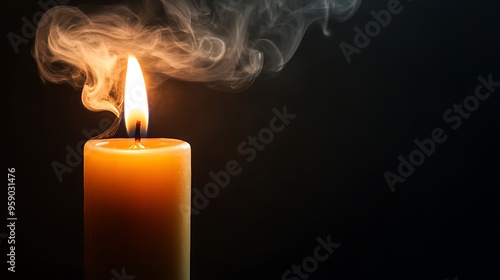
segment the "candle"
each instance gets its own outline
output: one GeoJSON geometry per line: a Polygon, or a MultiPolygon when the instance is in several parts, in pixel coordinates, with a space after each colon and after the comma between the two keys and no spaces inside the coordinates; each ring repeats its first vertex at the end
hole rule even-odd
{"type": "Polygon", "coordinates": [[[89,140],[84,147],[84,269],[86,280],[134,279],[165,280],[189,280],[191,179],[191,154],[190,145],[182,140],[163,138],[140,138],[147,130],[147,96],[139,64],[134,57],[129,57],[125,89],[125,122],[130,136],[135,131],[135,138],[124,138],[89,140]]]}

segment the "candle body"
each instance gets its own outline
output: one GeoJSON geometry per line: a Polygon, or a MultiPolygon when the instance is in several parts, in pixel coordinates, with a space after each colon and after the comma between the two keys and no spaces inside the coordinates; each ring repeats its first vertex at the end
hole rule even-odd
{"type": "Polygon", "coordinates": [[[190,236],[191,173],[191,151],[188,143],[180,140],[161,138],[142,140],[143,149],[129,149],[134,143],[134,139],[113,139],[89,140],[84,146],[84,271],[86,280],[132,279],[132,275],[139,279],[172,280],[189,280],[190,236]]]}

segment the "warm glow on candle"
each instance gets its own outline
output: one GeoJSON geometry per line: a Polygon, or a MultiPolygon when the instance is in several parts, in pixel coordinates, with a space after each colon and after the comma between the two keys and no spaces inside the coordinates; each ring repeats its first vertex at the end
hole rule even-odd
{"type": "Polygon", "coordinates": [[[148,110],[148,102],[146,88],[141,68],[138,61],[134,56],[130,55],[128,59],[127,73],[126,76],[124,98],[124,114],[126,129],[129,136],[134,136],[137,121],[140,121],[141,125],[141,135],[145,137],[148,126],[148,119],[149,115],[148,110]]]}
{"type": "Polygon", "coordinates": [[[147,133],[148,119],[148,104],[145,84],[139,61],[133,56],[129,56],[124,95],[124,109],[126,129],[131,138],[94,139],[87,141],[84,147],[84,196],[85,280],[114,279],[110,271],[127,271],[129,278],[152,280],[189,280],[190,266],[191,152],[190,144],[182,140],[165,138],[140,138],[147,133]]]}

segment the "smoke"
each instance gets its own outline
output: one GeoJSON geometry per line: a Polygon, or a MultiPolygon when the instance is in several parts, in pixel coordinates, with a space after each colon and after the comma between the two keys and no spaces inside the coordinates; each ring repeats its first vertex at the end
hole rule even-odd
{"type": "Polygon", "coordinates": [[[204,1],[168,0],[151,1],[143,0],[139,6],[118,5],[99,7],[86,7],[58,6],[48,11],[39,22],[33,53],[43,80],[55,83],[68,83],[77,88],[82,88],[82,101],[85,107],[93,111],[110,111],[120,118],[123,104],[123,81],[129,53],[137,57],[144,71],[155,76],[154,81],[148,81],[148,86],[152,87],[170,77],[183,80],[206,83],[210,86],[232,91],[240,91],[249,86],[261,72],[275,73],[281,70],[297,49],[305,31],[312,22],[319,21],[327,34],[326,24],[331,19],[341,21],[350,17],[358,8],[360,0],[227,0],[204,1]]]}

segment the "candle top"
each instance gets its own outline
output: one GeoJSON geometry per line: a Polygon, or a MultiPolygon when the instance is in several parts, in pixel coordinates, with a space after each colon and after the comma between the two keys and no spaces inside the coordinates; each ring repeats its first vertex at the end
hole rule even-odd
{"type": "Polygon", "coordinates": [[[190,144],[182,140],[169,138],[142,138],[141,143],[144,147],[140,149],[129,149],[135,142],[134,138],[111,138],[109,139],[102,139],[88,140],[85,145],[85,151],[87,152],[98,151],[99,153],[120,154],[134,154],[157,153],[173,153],[187,149],[190,149],[190,144]]]}

